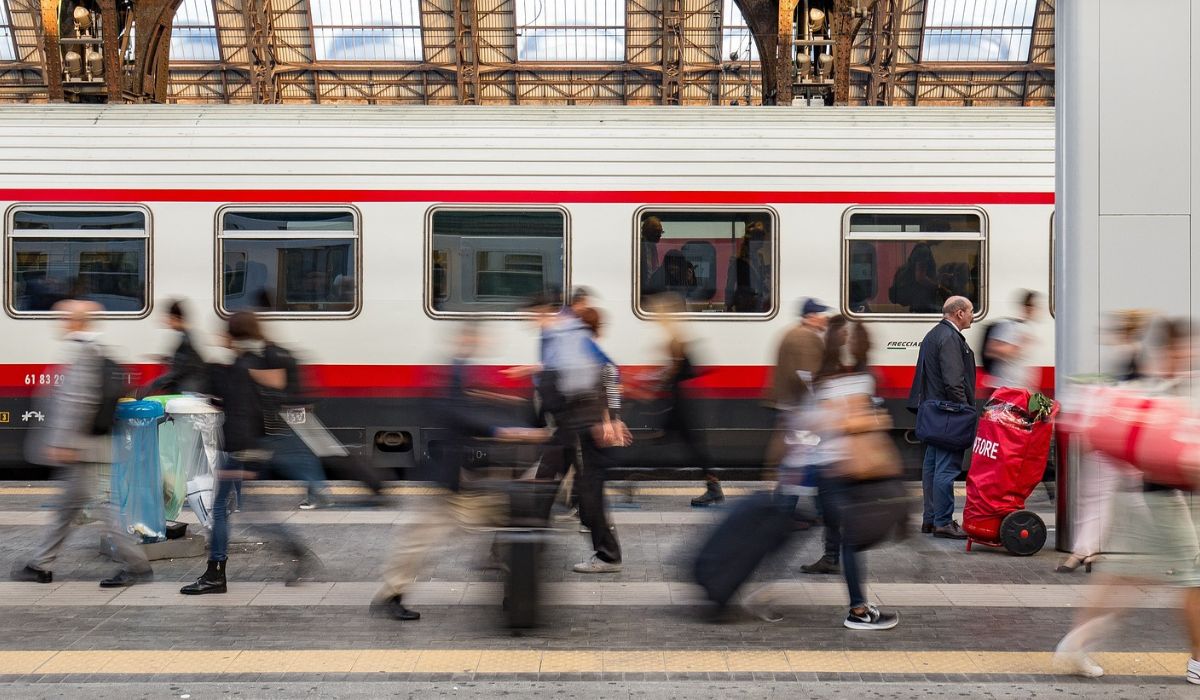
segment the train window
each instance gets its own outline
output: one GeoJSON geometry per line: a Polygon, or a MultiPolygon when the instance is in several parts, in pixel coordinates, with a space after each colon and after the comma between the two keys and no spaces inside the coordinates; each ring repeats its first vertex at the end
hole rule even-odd
{"type": "Polygon", "coordinates": [[[351,316],[359,307],[358,261],[359,257],[358,214],[348,209],[226,209],[219,214],[219,271],[220,309],[226,313],[249,310],[270,314],[324,317],[351,316]]]}
{"type": "Polygon", "coordinates": [[[9,266],[9,312],[16,315],[44,315],[59,301],[71,297],[87,299],[99,303],[107,315],[140,317],[148,313],[150,242],[147,211],[139,209],[57,206],[44,208],[20,207],[11,211],[7,239],[9,266]]]}
{"type": "Polygon", "coordinates": [[[875,211],[851,210],[845,218],[844,242],[843,305],[846,312],[854,316],[940,314],[943,303],[949,296],[965,296],[973,302],[979,316],[983,314],[985,255],[985,219],[981,211],[875,211]]]}
{"type": "Polygon", "coordinates": [[[776,230],[772,213],[766,210],[724,210],[698,211],[645,209],[638,214],[636,254],[638,312],[664,311],[662,307],[652,307],[651,298],[669,292],[683,301],[677,312],[710,315],[740,314],[769,317],[776,310],[774,273],[776,230]]]}
{"type": "Polygon", "coordinates": [[[560,209],[536,209],[532,210],[439,208],[431,211],[429,218],[430,243],[427,267],[427,303],[434,314],[504,314],[518,312],[526,300],[538,294],[559,292],[567,286],[565,253],[567,217],[560,209]]]}

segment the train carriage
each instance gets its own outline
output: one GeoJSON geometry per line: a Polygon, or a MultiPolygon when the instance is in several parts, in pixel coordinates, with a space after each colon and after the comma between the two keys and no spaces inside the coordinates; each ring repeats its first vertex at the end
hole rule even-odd
{"type": "MultiPolygon", "coordinates": [[[[909,387],[918,346],[948,292],[975,299],[979,324],[1015,313],[1015,290],[1050,291],[1054,156],[1053,112],[1048,109],[678,109],[83,106],[13,106],[0,111],[0,199],[5,215],[0,360],[0,442],[6,462],[19,463],[23,433],[44,418],[29,405],[36,388],[53,382],[58,352],[51,304],[66,293],[84,293],[106,307],[102,329],[117,358],[149,374],[170,343],[153,316],[165,298],[188,299],[203,345],[212,343],[218,317],[242,309],[263,309],[271,336],[297,349],[307,363],[323,421],[383,467],[405,468],[415,477],[437,429],[427,409],[451,327],[461,319],[485,320],[490,339],[485,371],[501,386],[499,368],[536,361],[537,344],[519,302],[531,293],[586,284],[609,315],[604,347],[621,366],[634,370],[662,362],[662,338],[644,301],[654,291],[671,290],[686,298],[686,331],[697,340],[704,374],[694,382],[709,442],[720,465],[757,466],[773,419],[762,401],[779,337],[795,319],[798,299],[812,295],[871,325],[872,363],[903,430],[912,420],[897,407],[909,387]]],[[[1042,322],[1032,360],[1052,386],[1053,327],[1042,322]]],[[[631,464],[670,464],[673,450],[632,450],[631,464]]],[[[653,429],[654,407],[641,406],[629,416],[635,429],[653,429]]]]}

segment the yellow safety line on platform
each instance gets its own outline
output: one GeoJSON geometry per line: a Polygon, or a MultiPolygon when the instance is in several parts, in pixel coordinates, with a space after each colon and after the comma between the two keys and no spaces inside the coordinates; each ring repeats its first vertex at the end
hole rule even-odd
{"type": "MultiPolygon", "coordinates": [[[[638,673],[753,672],[924,674],[996,674],[1063,675],[1052,666],[1050,652],[972,651],[938,651],[670,650],[603,651],[599,650],[424,650],[370,649],[364,650],[230,650],[222,651],[144,650],[0,651],[0,676],[90,674],[138,676],[156,674],[279,674],[466,673],[497,674],[634,672],[638,673]]],[[[1110,676],[1174,676],[1186,673],[1187,653],[1110,652],[1093,654],[1110,676]]]]}
{"type": "MultiPolygon", "coordinates": [[[[699,486],[658,487],[643,487],[635,486],[632,494],[636,496],[695,496],[702,492],[699,486]]],[[[60,490],[54,486],[32,486],[28,487],[0,487],[0,496],[57,495],[60,490]]],[[[302,495],[306,493],[305,486],[249,486],[245,491],[250,494],[271,495],[302,495]]],[[[396,486],[386,488],[386,494],[410,496],[431,495],[442,492],[440,488],[432,486],[396,486]]],[[[370,493],[366,488],[353,486],[333,486],[328,489],[330,494],[338,496],[365,495],[370,493]]],[[[743,496],[758,490],[750,487],[724,487],[724,493],[728,496],[743,496]]],[[[605,493],[613,496],[629,494],[629,488],[609,487],[605,493]]],[[[955,496],[965,496],[965,486],[956,486],[955,496]]],[[[919,492],[919,485],[913,489],[919,492]]]]}

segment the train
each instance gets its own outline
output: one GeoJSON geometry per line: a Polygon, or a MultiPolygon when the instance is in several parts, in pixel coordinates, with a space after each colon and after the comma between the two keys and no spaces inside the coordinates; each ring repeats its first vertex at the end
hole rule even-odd
{"type": "MultiPolygon", "coordinates": [[[[168,299],[187,299],[201,348],[214,348],[221,318],[244,308],[262,312],[269,334],[303,357],[320,419],[378,468],[417,478],[439,428],[429,407],[452,329],[461,321],[480,320],[489,337],[482,372],[504,390],[523,390],[500,370],[537,361],[537,340],[521,301],[530,294],[586,286],[607,316],[603,348],[631,376],[665,361],[664,338],[645,299],[664,289],[685,297],[681,328],[695,341],[700,375],[692,384],[706,440],[718,465],[751,469],[760,464],[775,418],[763,399],[781,335],[796,321],[799,299],[813,297],[868,325],[873,341],[871,363],[902,440],[913,423],[903,408],[920,342],[948,293],[968,295],[978,311],[968,338],[976,346],[984,324],[1017,313],[1016,291],[1037,290],[1053,305],[1054,117],[1051,108],[706,108],[75,105],[22,105],[0,109],[0,204],[4,212],[4,291],[0,353],[0,461],[19,466],[24,435],[44,419],[29,401],[39,389],[55,382],[60,350],[52,305],[66,294],[82,294],[104,305],[100,329],[113,357],[149,377],[171,344],[158,319],[168,299]]],[[[1031,356],[1045,388],[1053,387],[1053,326],[1048,316],[1034,325],[1037,341],[1031,356]]],[[[628,450],[627,463],[670,466],[678,453],[646,439],[628,450]]],[[[651,402],[631,402],[625,415],[636,435],[653,436],[659,408],[651,402]]]]}

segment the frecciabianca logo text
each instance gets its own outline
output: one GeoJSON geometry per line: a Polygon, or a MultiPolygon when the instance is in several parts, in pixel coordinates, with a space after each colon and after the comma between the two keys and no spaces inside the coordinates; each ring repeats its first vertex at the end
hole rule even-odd
{"type": "Polygon", "coordinates": [[[921,344],[921,341],[889,341],[886,346],[886,349],[891,350],[904,350],[908,349],[919,348],[921,344]]]}

